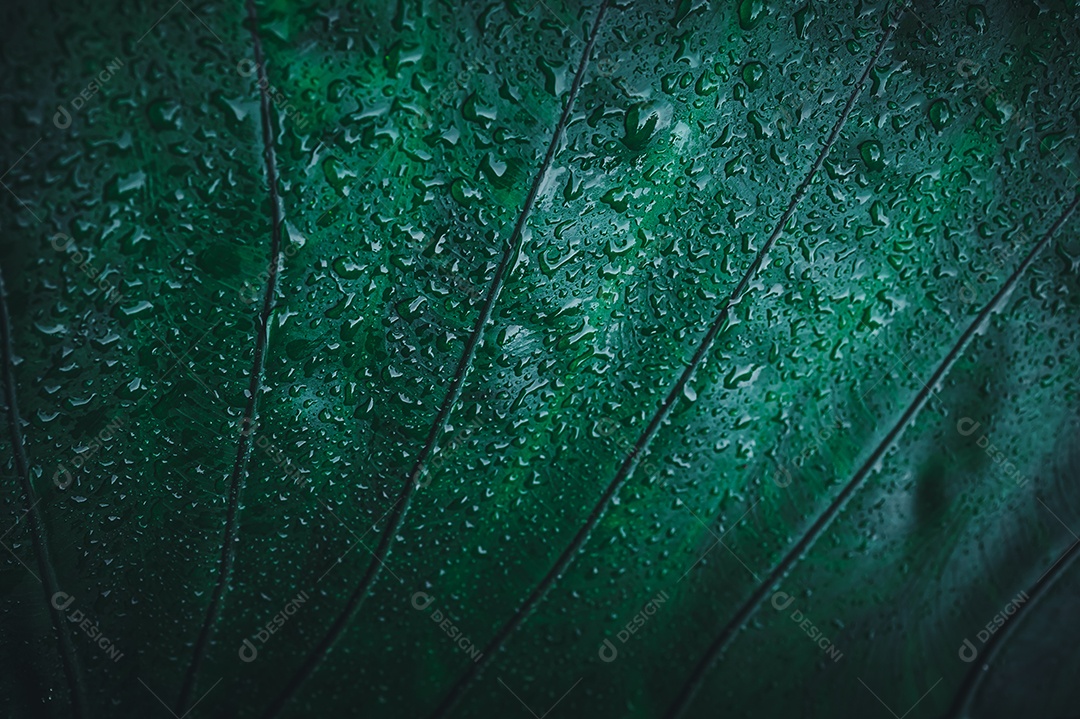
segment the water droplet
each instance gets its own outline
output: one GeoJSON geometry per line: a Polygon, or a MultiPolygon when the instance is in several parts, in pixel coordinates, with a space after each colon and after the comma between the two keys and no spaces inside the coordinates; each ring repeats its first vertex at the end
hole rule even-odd
{"type": "Polygon", "coordinates": [[[967,23],[980,34],[986,31],[987,24],[987,19],[985,9],[982,5],[971,5],[967,11],[967,23]]]}
{"type": "Polygon", "coordinates": [[[885,167],[884,156],[884,152],[881,143],[876,140],[867,140],[859,145],[859,151],[862,159],[868,170],[876,172],[881,170],[885,167]]]}
{"type": "Polygon", "coordinates": [[[749,62],[744,67],[742,71],[742,77],[748,88],[752,91],[757,89],[761,86],[765,73],[765,66],[759,62],[749,62]]]}
{"type": "Polygon", "coordinates": [[[740,26],[745,30],[751,30],[757,25],[765,14],[765,3],[761,0],[742,0],[739,6],[739,18],[740,26]]]}
{"type": "Polygon", "coordinates": [[[936,99],[930,106],[928,112],[929,117],[932,124],[936,130],[941,131],[952,118],[950,106],[946,100],[942,99],[936,99]]]}

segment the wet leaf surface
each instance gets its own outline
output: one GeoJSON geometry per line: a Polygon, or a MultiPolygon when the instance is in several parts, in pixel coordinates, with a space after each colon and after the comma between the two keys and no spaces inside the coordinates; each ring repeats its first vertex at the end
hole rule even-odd
{"type": "Polygon", "coordinates": [[[120,716],[264,717],[273,716],[845,716],[972,717],[1067,716],[1076,704],[1076,571],[1070,569],[1080,527],[1080,301],[1076,228],[1078,19],[1073,3],[699,2],[289,2],[156,4],[58,1],[4,5],[2,267],[4,297],[3,563],[0,567],[0,708],[11,717],[120,716]]]}

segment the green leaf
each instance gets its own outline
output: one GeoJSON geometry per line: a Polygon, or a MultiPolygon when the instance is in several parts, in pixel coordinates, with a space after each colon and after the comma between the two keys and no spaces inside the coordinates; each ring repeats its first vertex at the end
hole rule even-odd
{"type": "Polygon", "coordinates": [[[4,407],[2,706],[7,716],[612,716],[1062,716],[1075,706],[1075,557],[1080,526],[1077,181],[1074,49],[1080,26],[1074,5],[727,2],[466,3],[208,2],[143,8],[111,1],[4,6],[4,239],[0,251],[4,407]]]}

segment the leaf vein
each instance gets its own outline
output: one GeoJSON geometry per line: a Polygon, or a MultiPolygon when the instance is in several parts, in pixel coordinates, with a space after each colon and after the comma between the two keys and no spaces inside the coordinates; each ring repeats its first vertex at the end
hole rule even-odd
{"type": "Polygon", "coordinates": [[[608,0],[604,0],[600,5],[562,112],[554,130],[543,161],[538,170],[496,270],[480,313],[469,335],[446,394],[427,434],[426,439],[398,496],[365,573],[328,630],[263,715],[263,719],[272,719],[280,713],[333,647],[359,609],[383,567],[394,537],[401,526],[427,462],[445,428],[451,412],[460,397],[463,384],[506,278],[523,243],[523,231],[546,175],[551,165],[568,122],[608,5],[608,0]]]}

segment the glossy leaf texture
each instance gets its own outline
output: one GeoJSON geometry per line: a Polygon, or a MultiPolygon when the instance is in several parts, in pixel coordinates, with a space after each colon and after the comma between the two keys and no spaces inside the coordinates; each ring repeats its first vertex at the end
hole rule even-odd
{"type": "Polygon", "coordinates": [[[718,2],[446,2],[437,0],[137,3],[47,1],[4,4],[2,250],[5,307],[2,517],[0,708],[10,717],[74,717],[72,695],[85,695],[86,716],[287,716],[746,716],[1066,717],[1078,703],[1074,556],[1080,531],[1080,245],[1076,226],[1079,15],[1074,3],[718,2]],[[223,546],[235,474],[236,540],[223,546]],[[61,656],[69,643],[81,687],[75,692],[61,656]],[[274,251],[274,206],[282,213],[278,263],[274,251]],[[196,677],[189,701],[178,701],[186,674],[196,677]]]}

